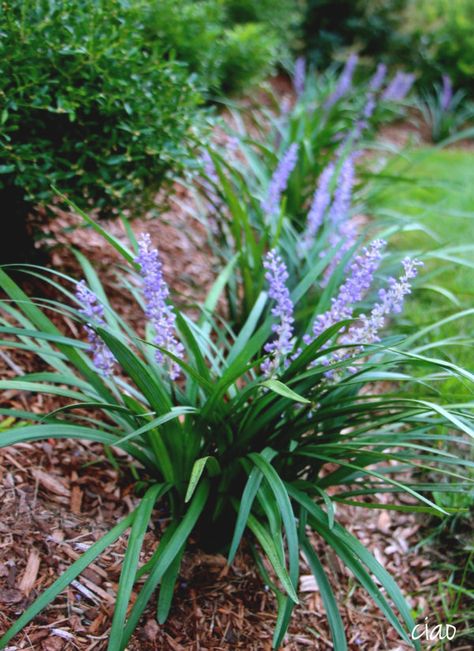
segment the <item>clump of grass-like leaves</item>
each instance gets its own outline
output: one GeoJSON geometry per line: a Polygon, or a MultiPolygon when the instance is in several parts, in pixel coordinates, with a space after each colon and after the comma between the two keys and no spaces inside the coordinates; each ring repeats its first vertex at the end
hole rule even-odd
{"type": "Polygon", "coordinates": [[[0,433],[1,446],[53,438],[87,439],[125,450],[133,459],[145,490],[136,509],[95,543],[24,612],[0,641],[1,649],[126,530],[130,529],[109,638],[109,651],[123,651],[150,600],[157,593],[157,620],[164,623],[169,613],[182,557],[191,536],[204,546],[217,540],[231,564],[244,535],[252,542],[262,575],[277,597],[278,611],[273,646],[280,647],[298,598],[299,556],[304,554],[319,586],[336,650],[347,649],[344,628],[326,572],[311,543],[311,531],[323,538],[366,590],[401,637],[411,644],[412,614],[393,578],[358,540],[337,522],[337,503],[383,508],[376,495],[385,492],[408,495],[414,501],[389,507],[438,514],[447,511],[430,497],[433,491],[451,491],[453,483],[415,484],[415,470],[434,467],[440,475],[464,485],[464,461],[448,451],[448,445],[472,435],[470,405],[451,404],[447,396],[438,396],[436,386],[447,374],[472,383],[472,375],[451,363],[398,347],[396,338],[381,341],[381,330],[389,313],[399,311],[416,273],[416,261],[406,259],[397,279],[387,280],[378,271],[384,244],[377,240],[339,264],[345,276],[329,284],[324,303],[311,305],[308,296],[330,262],[297,273],[281,250],[262,251],[260,262],[265,271],[265,282],[239,326],[216,311],[219,297],[234,278],[238,255],[219,274],[196,321],[172,308],[158,253],[148,237],[131,238],[130,250],[93,224],[122,255],[130,273],[122,271],[118,280],[143,312],[147,335],[139,336],[114,310],[92,265],[79,253],[85,283],[47,269],[24,269],[52,283],[64,298],[50,303],[29,298],[4,270],[0,270],[0,285],[6,295],[0,331],[6,338],[0,343],[29,351],[48,365],[48,371],[0,381],[0,388],[55,394],[69,400],[68,406],[47,415],[4,409],[8,416],[31,422],[0,433]],[[167,504],[171,520],[148,563],[139,566],[142,543],[158,499],[167,504]],[[47,315],[50,309],[84,324],[87,343],[58,330],[47,315]],[[373,388],[382,381],[396,388],[383,394],[373,388]],[[366,298],[373,284],[381,286],[379,299],[366,298]],[[424,388],[424,396],[414,398],[413,385],[424,388]],[[138,596],[130,607],[132,591],[138,596]]]}

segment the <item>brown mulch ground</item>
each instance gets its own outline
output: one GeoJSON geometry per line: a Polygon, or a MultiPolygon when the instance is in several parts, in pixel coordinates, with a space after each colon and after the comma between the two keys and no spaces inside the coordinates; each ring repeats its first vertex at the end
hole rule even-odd
{"type": "MultiPolygon", "coordinates": [[[[104,461],[101,446],[84,442],[48,441],[40,443],[19,445],[2,451],[2,471],[0,477],[0,627],[1,631],[83,551],[136,505],[132,477],[125,466],[120,472],[104,461]]],[[[272,630],[275,620],[275,603],[272,595],[263,585],[247,553],[241,553],[230,569],[221,555],[210,556],[191,546],[184,560],[170,618],[164,626],[157,626],[150,607],[129,646],[130,651],[164,649],[176,650],[233,649],[263,650],[271,647],[272,630]]],[[[16,639],[10,649],[40,649],[45,651],[106,649],[107,638],[126,540],[124,535],[16,639]]],[[[441,578],[430,566],[430,559],[409,549],[418,539],[419,526],[413,516],[340,507],[338,520],[356,535],[398,580],[416,611],[425,612],[431,599],[431,587],[441,578]]],[[[327,569],[340,602],[351,649],[368,651],[405,649],[365,593],[356,587],[350,574],[321,541],[315,540],[315,545],[327,569]]],[[[302,561],[302,603],[296,610],[286,646],[287,650],[332,648],[320,597],[307,567],[302,561]]],[[[166,514],[157,511],[154,521],[154,530],[147,533],[143,561],[151,554],[166,523],[166,514]]]]}
{"type": "MultiPolygon", "coordinates": [[[[0,450],[0,633],[5,629],[71,562],[137,504],[133,478],[124,455],[120,459],[120,470],[105,460],[102,447],[93,443],[70,441],[48,441],[0,450]]],[[[245,548],[230,569],[221,555],[208,556],[192,545],[185,556],[169,620],[163,627],[155,623],[153,606],[148,609],[128,647],[129,651],[204,651],[208,649],[260,651],[269,650],[276,616],[275,600],[258,575],[245,548]]],[[[114,544],[11,643],[9,650],[24,649],[43,651],[105,651],[126,539],[125,535],[114,544]]],[[[428,552],[412,550],[420,538],[420,524],[415,515],[339,506],[337,519],[361,540],[396,579],[420,618],[432,613],[439,607],[437,584],[442,579],[428,552]]],[[[205,229],[177,208],[158,219],[134,221],[135,232],[148,230],[162,253],[166,277],[186,301],[202,298],[215,277],[218,266],[207,245],[205,229]]],[[[357,587],[350,573],[320,539],[313,540],[339,601],[351,651],[402,651],[406,648],[364,592],[357,587]]],[[[54,223],[53,237],[58,241],[52,255],[52,264],[78,277],[80,271],[72,254],[61,243],[71,243],[89,256],[100,273],[115,307],[136,325],[140,317],[116,288],[114,266],[119,258],[93,231],[73,230],[64,235],[64,228],[75,224],[75,218],[63,213],[54,223]]],[[[297,606],[285,647],[286,651],[332,649],[321,598],[302,558],[301,604],[297,606]]],[[[49,396],[26,395],[9,391],[2,396],[2,403],[43,413],[58,406],[58,401],[49,396]]],[[[27,354],[18,351],[0,359],[0,369],[4,377],[38,369],[27,354]]],[[[144,561],[152,553],[166,524],[166,513],[155,512],[154,527],[145,538],[144,561]]],[[[121,236],[121,226],[111,222],[110,231],[121,236]]]]}

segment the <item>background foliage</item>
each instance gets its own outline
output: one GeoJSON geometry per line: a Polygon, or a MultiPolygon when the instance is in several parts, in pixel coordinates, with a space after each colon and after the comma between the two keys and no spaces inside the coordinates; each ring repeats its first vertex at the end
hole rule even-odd
{"type": "Polygon", "coordinates": [[[318,65],[327,66],[342,48],[355,47],[363,54],[376,57],[387,52],[394,52],[398,50],[406,37],[400,32],[403,21],[403,12],[408,0],[307,0],[304,21],[305,46],[311,60],[318,65]]]}
{"type": "Polygon", "coordinates": [[[27,199],[44,202],[52,197],[51,182],[83,203],[93,204],[95,208],[108,209],[138,201],[157,187],[167,171],[179,167],[189,154],[191,121],[196,129],[196,111],[200,98],[182,65],[173,61],[165,61],[152,49],[146,49],[139,14],[112,0],[51,2],[18,2],[7,2],[1,15],[0,95],[2,99],[1,128],[2,163],[0,181],[2,189],[13,185],[22,188],[27,199]]]}

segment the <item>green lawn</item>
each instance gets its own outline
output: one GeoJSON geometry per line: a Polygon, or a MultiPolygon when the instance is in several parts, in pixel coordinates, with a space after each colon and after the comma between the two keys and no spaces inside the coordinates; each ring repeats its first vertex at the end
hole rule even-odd
{"type": "MultiPolygon", "coordinates": [[[[474,152],[426,148],[409,152],[404,158],[398,158],[390,163],[387,172],[398,179],[385,182],[383,190],[373,198],[374,209],[380,212],[398,216],[405,221],[406,230],[390,239],[391,246],[402,251],[423,251],[426,255],[425,264],[419,285],[407,303],[405,313],[413,327],[421,328],[462,310],[474,307],[474,152]],[[412,229],[417,222],[428,232],[412,229]],[[446,259],[429,259],[433,252],[446,259]]],[[[454,321],[433,332],[433,338],[460,337],[471,337],[474,330],[474,315],[454,321]]],[[[474,371],[474,345],[440,348],[436,352],[474,371]]]]}

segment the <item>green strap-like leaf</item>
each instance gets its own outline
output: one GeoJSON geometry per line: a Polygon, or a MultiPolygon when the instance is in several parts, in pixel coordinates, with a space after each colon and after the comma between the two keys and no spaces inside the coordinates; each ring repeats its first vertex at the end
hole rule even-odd
{"type": "Polygon", "coordinates": [[[260,383],[261,385],[284,397],[288,398],[296,402],[310,405],[311,401],[305,398],[294,391],[280,381],[275,379],[269,379],[260,383]]]}
{"type": "Polygon", "coordinates": [[[124,650],[149,600],[163,576],[185,544],[197,521],[206,503],[209,493],[209,486],[208,482],[202,482],[197,489],[188,510],[179,525],[171,536],[161,554],[157,556],[156,561],[133,607],[125,627],[121,643],[117,651],[124,650]]]}
{"type": "Polygon", "coordinates": [[[108,651],[114,651],[120,644],[128,605],[132,591],[144,538],[155,503],[167,490],[167,486],[163,484],[158,484],[151,487],[144,496],[135,514],[120,577],[117,595],[108,646],[108,651]]]}
{"type": "Polygon", "coordinates": [[[316,581],[328,618],[328,622],[332,636],[334,649],[338,651],[346,651],[347,647],[347,642],[344,629],[344,625],[339,611],[337,603],[324,569],[310,543],[306,536],[303,536],[301,543],[303,551],[316,581]]]}
{"type": "MultiPolygon", "coordinates": [[[[247,525],[248,517],[250,513],[263,476],[261,470],[256,466],[251,472],[249,476],[240,500],[239,508],[233,536],[228,556],[228,565],[232,563],[244,532],[247,525]]],[[[261,454],[269,461],[277,454],[274,451],[265,449],[261,454]]]]}
{"type": "Polygon", "coordinates": [[[295,604],[299,603],[298,598],[287,570],[281,562],[279,555],[271,536],[267,530],[262,526],[254,516],[249,515],[247,523],[249,527],[256,537],[267,557],[286,592],[295,604]]]}
{"type": "Polygon", "coordinates": [[[82,439],[96,441],[111,446],[120,446],[132,456],[148,467],[153,470],[154,468],[146,452],[134,444],[128,443],[123,444],[120,438],[113,434],[83,426],[63,424],[41,424],[37,425],[31,425],[14,428],[0,433],[0,448],[15,444],[29,441],[42,440],[50,438],[61,438],[82,439]]]}
{"type": "Polygon", "coordinates": [[[184,544],[177,555],[163,575],[160,588],[157,607],[157,619],[160,624],[164,624],[168,617],[173,597],[175,585],[177,580],[183,554],[186,546],[184,544]]]}
{"type": "Polygon", "coordinates": [[[210,469],[211,476],[220,472],[220,467],[218,461],[213,456],[206,456],[195,461],[192,471],[186,494],[185,500],[186,504],[191,498],[207,463],[210,469]]]}

